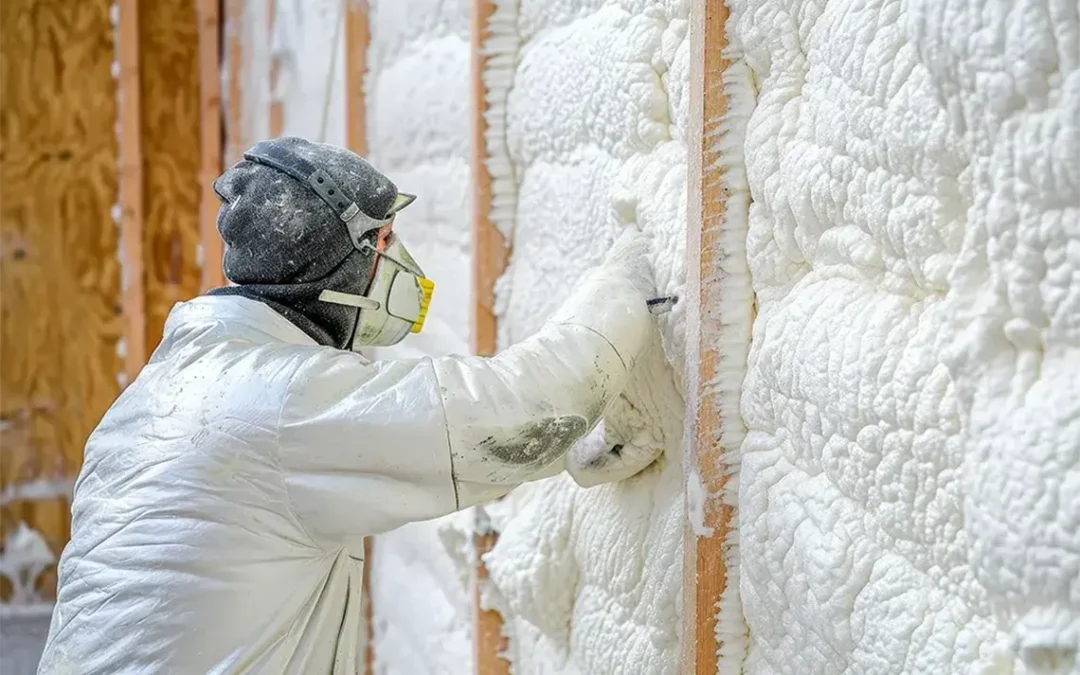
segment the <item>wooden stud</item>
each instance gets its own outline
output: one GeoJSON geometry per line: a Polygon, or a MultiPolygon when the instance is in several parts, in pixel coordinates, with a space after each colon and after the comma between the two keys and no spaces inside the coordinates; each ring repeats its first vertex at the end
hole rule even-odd
{"type": "Polygon", "coordinates": [[[496,533],[478,528],[474,536],[474,545],[477,553],[476,582],[473,591],[473,600],[476,616],[474,644],[475,669],[476,675],[509,675],[509,662],[502,657],[508,646],[508,641],[502,632],[502,617],[494,610],[482,609],[480,597],[482,585],[490,578],[485,566],[480,560],[482,556],[493,549],[498,537],[496,533]]]}
{"type": "Polygon", "coordinates": [[[700,480],[705,490],[704,525],[707,536],[697,534],[688,527],[684,534],[683,579],[683,673],[703,675],[716,673],[720,645],[716,633],[718,608],[728,580],[724,548],[734,513],[720,498],[728,479],[721,459],[720,434],[724,421],[715,382],[719,365],[721,272],[719,265],[719,240],[723,229],[726,192],[719,166],[717,147],[718,127],[728,107],[721,75],[729,63],[721,57],[726,44],[725,25],[729,13],[723,1],[695,0],[691,6],[689,30],[691,41],[690,100],[688,127],[689,148],[687,251],[688,343],[700,367],[689,374],[687,451],[684,459],[689,480],[700,480]]]}
{"type": "MultiPolygon", "coordinates": [[[[367,69],[367,53],[370,42],[370,30],[367,3],[356,0],[340,0],[346,4],[344,8],[345,26],[345,91],[346,139],[347,147],[358,155],[365,156],[368,150],[366,130],[366,100],[364,86],[367,69]]],[[[375,537],[368,537],[364,539],[365,563],[362,585],[363,608],[366,636],[364,660],[365,675],[374,674],[374,628],[373,607],[371,599],[371,577],[370,572],[375,546],[375,537]]],[[[270,86],[276,86],[273,78],[270,86]]]]}
{"type": "Polygon", "coordinates": [[[226,33],[227,61],[226,59],[227,77],[226,145],[225,163],[230,166],[239,161],[248,144],[243,125],[242,79],[244,75],[244,52],[242,39],[243,25],[245,14],[245,0],[225,0],[225,8],[226,14],[224,26],[226,33]]]}
{"type": "Polygon", "coordinates": [[[367,3],[356,0],[341,0],[347,3],[345,17],[345,92],[347,145],[353,152],[366,157],[368,150],[366,131],[366,101],[364,88],[367,71],[367,55],[370,42],[370,29],[367,3]]]}
{"type": "Polygon", "coordinates": [[[487,59],[483,52],[483,46],[489,37],[488,22],[495,9],[494,0],[474,0],[472,4],[471,28],[472,48],[471,82],[472,96],[472,114],[471,133],[472,141],[473,213],[472,230],[473,252],[473,282],[472,333],[473,353],[480,355],[493,355],[497,348],[497,333],[495,309],[495,283],[505,269],[510,255],[505,238],[489,218],[492,205],[491,177],[486,166],[487,152],[485,134],[486,90],[482,79],[487,59]]]}
{"type": "MultiPolygon", "coordinates": [[[[488,24],[495,7],[493,0],[473,0],[471,18],[471,68],[472,114],[471,134],[472,148],[471,164],[473,185],[472,254],[473,273],[472,342],[474,355],[491,356],[497,351],[497,321],[495,311],[495,283],[505,269],[509,256],[507,242],[490,218],[492,200],[491,177],[486,164],[488,154],[485,136],[486,129],[485,114],[487,107],[483,75],[487,59],[483,52],[483,47],[490,35],[488,24]]],[[[479,590],[489,576],[481,556],[492,550],[497,540],[497,534],[491,532],[485,516],[478,514],[474,544],[477,555],[474,595],[475,672],[479,675],[508,675],[510,663],[502,656],[507,648],[507,639],[503,636],[503,619],[496,611],[482,609],[479,590]]]]}
{"type": "Polygon", "coordinates": [[[271,138],[276,138],[282,135],[284,128],[284,102],[276,97],[276,93],[280,77],[281,61],[280,57],[274,53],[276,26],[276,0],[267,0],[268,30],[267,42],[270,46],[269,69],[269,93],[270,97],[269,114],[269,132],[271,138]]]}
{"type": "Polygon", "coordinates": [[[365,646],[363,658],[364,662],[364,675],[374,675],[374,632],[373,609],[371,594],[371,562],[373,558],[375,537],[365,537],[363,545],[365,562],[362,577],[362,592],[361,596],[362,610],[364,618],[365,646]]]}
{"type": "Polygon", "coordinates": [[[119,70],[118,89],[120,135],[119,140],[119,188],[122,270],[122,301],[125,329],[125,343],[124,370],[127,382],[132,381],[144,365],[147,356],[144,278],[143,225],[144,203],[139,36],[139,0],[121,0],[118,5],[117,57],[119,70]]]}
{"type": "Polygon", "coordinates": [[[219,201],[213,189],[213,183],[221,173],[223,148],[222,128],[221,69],[221,25],[220,6],[218,0],[199,0],[197,6],[199,27],[200,117],[200,140],[201,156],[200,179],[201,188],[200,203],[200,224],[202,256],[201,289],[205,290],[226,285],[222,268],[223,245],[216,226],[219,201]]]}

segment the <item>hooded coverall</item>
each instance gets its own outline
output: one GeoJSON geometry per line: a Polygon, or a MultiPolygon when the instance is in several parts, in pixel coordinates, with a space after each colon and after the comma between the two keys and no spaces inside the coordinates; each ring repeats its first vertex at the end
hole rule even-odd
{"type": "Polygon", "coordinates": [[[60,561],[58,599],[39,673],[361,673],[363,538],[490,500],[521,483],[561,471],[568,448],[595,425],[649,339],[651,327],[641,241],[621,241],[607,263],[588,275],[562,309],[535,335],[491,358],[469,357],[370,362],[355,353],[322,346],[265,304],[238,296],[203,297],[177,306],[169,316],[161,345],[138,377],[120,396],[89,440],[73,503],[72,538],[60,561]]]}

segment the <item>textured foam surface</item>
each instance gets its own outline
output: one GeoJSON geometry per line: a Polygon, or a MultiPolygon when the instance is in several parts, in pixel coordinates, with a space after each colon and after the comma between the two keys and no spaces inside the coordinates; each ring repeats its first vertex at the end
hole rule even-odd
{"type": "MultiPolygon", "coordinates": [[[[661,294],[678,294],[683,287],[686,197],[685,129],[688,50],[685,2],[552,2],[536,0],[500,6],[502,29],[492,39],[519,45],[508,72],[490,74],[489,83],[505,82],[505,154],[491,157],[493,172],[504,166],[513,177],[515,207],[495,220],[512,238],[513,258],[499,286],[498,310],[502,347],[529,336],[572,290],[577,279],[599,261],[623,225],[634,221],[650,236],[661,294]]],[[[539,673],[675,673],[677,668],[683,496],[680,459],[683,400],[673,371],[660,358],[652,371],[637,375],[649,382],[637,403],[668,451],[666,458],[629,482],[582,490],[565,476],[523,487],[491,512],[501,539],[486,559],[491,576],[490,601],[505,614],[515,675],[539,673]]],[[[661,319],[663,350],[682,369],[684,312],[680,306],[661,319]]]]}
{"type": "Polygon", "coordinates": [[[730,34],[753,72],[759,95],[744,142],[751,196],[747,249],[759,306],[741,407],[749,432],[743,447],[740,504],[743,599],[751,640],[746,673],[1077,673],[1080,632],[1080,316],[1080,44],[1076,0],[793,0],[731,0],[730,34]]]}
{"type": "MultiPolygon", "coordinates": [[[[471,301],[469,128],[471,118],[469,88],[470,84],[469,7],[467,0],[431,0],[403,2],[383,0],[370,3],[369,73],[365,83],[369,160],[406,192],[417,194],[418,199],[398,216],[394,228],[426,274],[437,286],[424,330],[391,349],[377,350],[377,358],[399,358],[469,352],[469,310],[471,301]]],[[[409,526],[376,538],[370,574],[373,617],[375,674],[462,675],[472,672],[472,604],[466,532],[472,516],[471,512],[409,526]]]]}

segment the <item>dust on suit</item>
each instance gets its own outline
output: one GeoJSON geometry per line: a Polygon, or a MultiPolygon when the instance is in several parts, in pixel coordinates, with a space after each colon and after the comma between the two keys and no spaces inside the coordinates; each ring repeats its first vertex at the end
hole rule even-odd
{"type": "Polygon", "coordinates": [[[623,386],[652,329],[639,274],[616,259],[595,270],[539,333],[492,358],[444,358],[370,363],[357,353],[321,346],[268,305],[240,296],[203,297],[176,307],[168,319],[163,342],[139,377],[126,389],[89,440],[75,494],[72,538],[60,562],[58,599],[39,673],[361,673],[361,588],[364,537],[442,515],[494,498],[519,484],[561,471],[570,445],[590,430],[623,386]]]}

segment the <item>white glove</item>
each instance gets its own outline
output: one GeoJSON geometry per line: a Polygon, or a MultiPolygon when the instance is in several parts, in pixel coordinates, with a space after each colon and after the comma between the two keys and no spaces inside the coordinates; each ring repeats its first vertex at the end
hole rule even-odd
{"type": "Polygon", "coordinates": [[[655,294],[655,283],[651,265],[648,259],[648,241],[636,227],[631,227],[618,238],[600,266],[586,275],[570,298],[551,318],[552,323],[576,324],[594,330],[610,342],[627,368],[631,368],[655,331],[655,323],[645,303],[655,294]]]}
{"type": "Polygon", "coordinates": [[[578,485],[584,487],[623,480],[638,474],[658,460],[670,443],[680,443],[683,401],[675,385],[673,374],[664,357],[659,334],[655,333],[650,346],[640,357],[638,364],[630,374],[629,384],[610,404],[596,428],[572,448],[567,459],[567,470],[578,485]]]}

